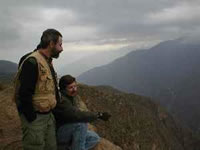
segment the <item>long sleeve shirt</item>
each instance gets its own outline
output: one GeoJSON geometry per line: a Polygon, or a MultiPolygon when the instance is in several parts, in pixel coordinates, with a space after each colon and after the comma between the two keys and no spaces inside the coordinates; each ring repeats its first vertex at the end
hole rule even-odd
{"type": "Polygon", "coordinates": [[[75,97],[71,97],[66,95],[67,94],[62,94],[62,98],[60,102],[58,103],[53,111],[54,115],[56,119],[57,127],[61,126],[66,123],[86,122],[90,122],[94,121],[98,119],[98,117],[97,113],[93,112],[85,111],[80,110],[77,105],[75,101],[75,97]]]}
{"type": "Polygon", "coordinates": [[[36,119],[36,115],[35,111],[33,107],[32,101],[32,97],[34,93],[36,84],[38,77],[38,65],[35,59],[36,58],[28,58],[24,63],[22,67],[22,70],[19,77],[20,82],[19,95],[19,100],[21,105],[18,106],[19,113],[20,112],[21,112],[25,115],[26,119],[30,122],[36,119]]]}

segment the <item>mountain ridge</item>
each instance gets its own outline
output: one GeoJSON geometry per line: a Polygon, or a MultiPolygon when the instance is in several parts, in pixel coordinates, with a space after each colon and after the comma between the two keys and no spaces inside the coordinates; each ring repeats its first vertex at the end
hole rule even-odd
{"type": "Polygon", "coordinates": [[[119,58],[111,63],[107,65],[89,70],[78,77],[78,80],[84,83],[91,85],[109,85],[123,91],[132,93],[133,92],[142,95],[151,97],[162,104],[163,106],[167,107],[170,112],[177,116],[190,127],[197,131],[200,124],[199,116],[200,118],[200,111],[197,111],[200,104],[198,100],[200,97],[198,90],[200,87],[200,78],[199,80],[200,73],[199,69],[200,65],[200,44],[197,42],[188,42],[184,39],[178,39],[176,40],[171,40],[163,42],[147,50],[130,52],[126,56],[119,58]]]}
{"type": "Polygon", "coordinates": [[[83,57],[80,59],[72,63],[66,65],[57,71],[60,75],[69,74],[70,74],[76,77],[85,71],[89,70],[94,67],[103,65],[107,64],[111,62],[115,59],[119,57],[123,56],[129,52],[132,51],[133,48],[131,47],[124,47],[126,48],[122,48],[115,50],[100,52],[87,56],[83,57]]]}
{"type": "Polygon", "coordinates": [[[17,70],[17,64],[13,62],[6,60],[0,60],[0,73],[6,73],[4,74],[11,73],[15,73],[17,70]]]}

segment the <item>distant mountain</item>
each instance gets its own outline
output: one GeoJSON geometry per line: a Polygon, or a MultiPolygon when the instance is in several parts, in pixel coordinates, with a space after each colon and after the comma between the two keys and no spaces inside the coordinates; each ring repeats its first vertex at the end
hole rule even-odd
{"type": "Polygon", "coordinates": [[[121,57],[125,55],[131,51],[133,51],[133,48],[131,47],[126,47],[118,50],[114,50],[108,51],[98,52],[98,53],[87,56],[84,57],[72,63],[66,65],[57,71],[59,75],[70,74],[76,77],[77,76],[78,76],[82,73],[91,69],[95,67],[105,65],[111,62],[117,58],[121,57]]]}
{"type": "MultiPolygon", "coordinates": [[[[107,139],[115,144],[119,146],[124,150],[200,150],[200,142],[198,138],[192,134],[192,132],[187,129],[183,128],[160,106],[154,103],[148,98],[133,94],[127,94],[108,87],[103,86],[99,87],[93,87],[85,85],[79,85],[79,94],[82,99],[86,104],[90,111],[102,111],[109,112],[112,116],[109,121],[106,122],[99,120],[93,123],[97,129],[98,134],[102,137],[107,139]]],[[[15,105],[12,101],[13,87],[8,87],[1,91],[0,92],[0,123],[1,127],[0,142],[0,149],[9,150],[17,149],[21,149],[21,140],[22,138],[21,133],[20,120],[15,105]]],[[[104,149],[111,150],[113,149],[105,148],[104,149]]]]}
{"type": "Polygon", "coordinates": [[[17,70],[17,64],[10,61],[4,60],[0,60],[0,73],[6,73],[4,74],[9,73],[15,73],[17,70]]]}
{"type": "Polygon", "coordinates": [[[131,52],[125,56],[120,58],[109,64],[101,67],[97,67],[84,73],[78,77],[78,80],[84,83],[92,85],[109,85],[121,90],[128,92],[133,92],[142,95],[149,96],[155,99],[168,108],[168,110],[179,117],[179,118],[187,123],[192,129],[196,130],[200,130],[200,112],[199,108],[200,104],[200,91],[199,93],[200,85],[200,42],[194,42],[185,38],[173,40],[163,42],[150,49],[146,50],[138,51],[131,52]]]}
{"type": "Polygon", "coordinates": [[[0,81],[4,81],[3,82],[10,80],[12,78],[13,78],[14,75],[17,71],[17,64],[10,61],[4,60],[0,60],[0,81]]]}

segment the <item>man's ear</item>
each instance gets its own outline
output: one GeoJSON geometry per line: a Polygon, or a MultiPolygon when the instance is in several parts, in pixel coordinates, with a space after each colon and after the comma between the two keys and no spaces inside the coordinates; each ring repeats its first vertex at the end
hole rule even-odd
{"type": "Polygon", "coordinates": [[[55,45],[56,44],[52,41],[51,40],[49,46],[50,44],[50,48],[53,48],[55,45]]]}

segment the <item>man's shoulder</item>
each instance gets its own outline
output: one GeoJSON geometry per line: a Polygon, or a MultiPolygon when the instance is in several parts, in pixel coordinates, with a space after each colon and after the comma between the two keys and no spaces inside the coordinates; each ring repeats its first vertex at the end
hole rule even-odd
{"type": "Polygon", "coordinates": [[[38,64],[37,63],[37,61],[35,57],[31,56],[26,60],[29,62],[33,64],[34,65],[38,64]]]}
{"type": "Polygon", "coordinates": [[[36,58],[32,57],[30,57],[26,59],[22,65],[25,66],[23,65],[33,66],[37,66],[38,63],[37,62],[36,58]]]}
{"type": "Polygon", "coordinates": [[[71,107],[72,105],[71,101],[66,97],[65,96],[61,96],[61,101],[57,102],[56,108],[59,108],[57,109],[62,108],[66,108],[64,109],[71,107]]]}
{"type": "Polygon", "coordinates": [[[66,95],[62,94],[61,95],[61,101],[70,101],[70,100],[66,95]]]}
{"type": "Polygon", "coordinates": [[[19,62],[19,67],[23,62],[26,63],[30,63],[34,65],[38,64],[37,63],[36,58],[32,56],[29,56],[34,52],[29,52],[31,53],[28,53],[21,57],[20,61],[19,62]]]}
{"type": "Polygon", "coordinates": [[[75,102],[77,106],[79,109],[79,110],[84,111],[88,111],[88,109],[85,103],[82,98],[78,95],[76,96],[75,97],[75,102]]]}

